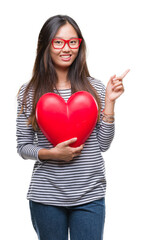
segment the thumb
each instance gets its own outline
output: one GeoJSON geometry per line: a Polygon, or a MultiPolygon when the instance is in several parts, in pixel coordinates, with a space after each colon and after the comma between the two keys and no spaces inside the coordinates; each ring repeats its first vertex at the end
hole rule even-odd
{"type": "Polygon", "coordinates": [[[116,74],[112,76],[111,76],[108,82],[107,86],[114,83],[113,82],[113,81],[116,76],[116,74]]]}
{"type": "Polygon", "coordinates": [[[116,76],[116,74],[110,77],[110,81],[112,81],[116,76]]]}
{"type": "Polygon", "coordinates": [[[77,140],[76,136],[75,138],[73,138],[63,142],[64,145],[67,146],[77,141],[77,140]]]}

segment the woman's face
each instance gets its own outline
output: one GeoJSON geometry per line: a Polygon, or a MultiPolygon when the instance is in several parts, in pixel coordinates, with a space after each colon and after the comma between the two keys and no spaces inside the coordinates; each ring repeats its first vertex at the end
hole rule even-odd
{"type": "MultiPolygon", "coordinates": [[[[73,62],[77,56],[78,54],[79,48],[77,49],[72,49],[68,46],[67,42],[64,47],[65,48],[59,49],[54,49],[52,45],[51,44],[50,53],[51,57],[53,62],[56,69],[59,68],[65,69],[69,68],[69,67],[73,62]]],[[[78,38],[77,32],[75,30],[72,26],[71,24],[67,23],[66,24],[59,28],[59,29],[54,37],[54,39],[63,39],[68,40],[74,38],[78,38]]]]}

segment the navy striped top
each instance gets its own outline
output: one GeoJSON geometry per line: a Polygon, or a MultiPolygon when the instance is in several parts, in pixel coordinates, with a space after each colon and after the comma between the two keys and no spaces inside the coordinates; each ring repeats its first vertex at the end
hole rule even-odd
{"type": "MultiPolygon", "coordinates": [[[[74,206],[87,203],[104,197],[106,192],[106,184],[104,160],[101,154],[109,148],[114,136],[114,123],[107,123],[102,120],[102,116],[100,116],[100,122],[98,122],[90,136],[85,143],[84,147],[80,155],[74,158],[72,161],[68,162],[53,160],[39,160],[38,155],[38,151],[43,148],[51,149],[53,146],[46,138],[41,131],[34,131],[31,125],[27,125],[27,120],[31,112],[32,104],[33,90],[30,91],[27,97],[27,109],[24,108],[22,113],[20,114],[23,96],[27,84],[24,84],[21,88],[18,96],[17,131],[16,135],[17,137],[17,151],[23,159],[30,159],[35,160],[30,184],[27,195],[27,199],[47,205],[66,206],[74,206]]],[[[105,94],[105,87],[101,81],[89,77],[89,80],[96,90],[101,100],[101,112],[104,108],[105,94]]],[[[59,90],[59,93],[66,102],[71,95],[71,89],[65,89],[63,90],[59,90]]]]}

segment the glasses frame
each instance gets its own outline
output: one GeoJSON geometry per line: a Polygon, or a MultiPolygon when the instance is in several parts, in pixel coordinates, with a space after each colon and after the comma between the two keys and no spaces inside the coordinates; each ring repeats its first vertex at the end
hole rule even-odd
{"type": "Polygon", "coordinates": [[[56,49],[63,49],[65,47],[66,43],[67,43],[70,49],[78,49],[82,41],[82,38],[75,38],[67,40],[59,38],[56,39],[55,37],[53,40],[52,38],[52,45],[55,50],[56,49]],[[64,45],[60,48],[58,48],[54,47],[53,43],[54,41],[55,40],[63,40],[64,41],[64,45]],[[70,47],[69,42],[74,39],[78,39],[79,40],[79,44],[78,47],[74,48],[70,47]]]}

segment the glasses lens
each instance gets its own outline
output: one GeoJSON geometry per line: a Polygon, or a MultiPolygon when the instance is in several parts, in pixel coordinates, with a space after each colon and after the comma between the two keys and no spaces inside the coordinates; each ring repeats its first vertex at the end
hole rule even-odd
{"type": "Polygon", "coordinates": [[[61,39],[54,39],[53,42],[54,49],[55,48],[61,49],[64,45],[64,41],[61,39]]]}
{"type": "Polygon", "coordinates": [[[78,39],[71,39],[69,42],[69,43],[70,48],[74,49],[72,48],[78,48],[80,44],[80,40],[78,39]]]}

